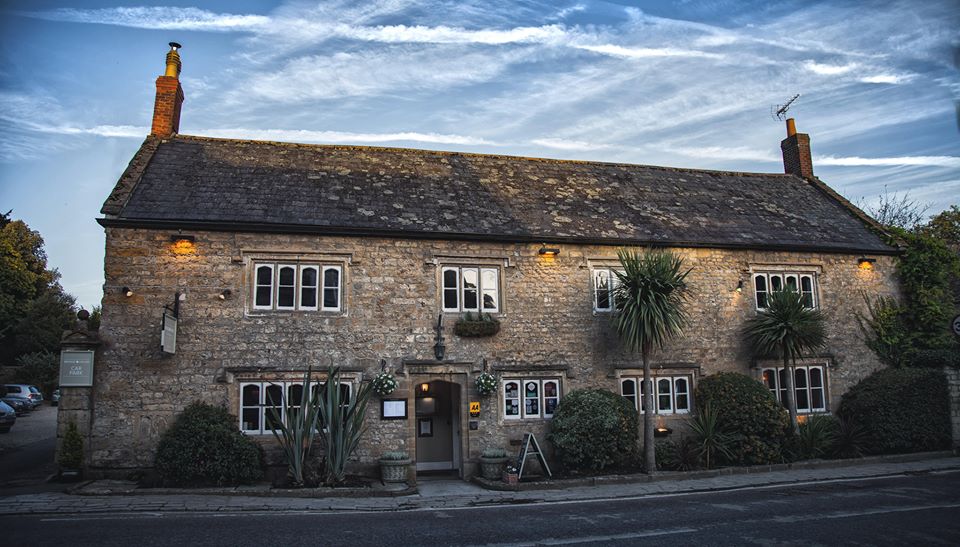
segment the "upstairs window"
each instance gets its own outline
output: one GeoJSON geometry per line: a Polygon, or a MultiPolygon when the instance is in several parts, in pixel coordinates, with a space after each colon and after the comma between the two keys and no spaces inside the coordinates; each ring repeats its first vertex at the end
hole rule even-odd
{"type": "Polygon", "coordinates": [[[616,274],[616,270],[609,268],[594,268],[593,275],[594,310],[600,312],[611,312],[616,310],[615,292],[619,284],[619,279],[616,274]]]}
{"type": "Polygon", "coordinates": [[[441,269],[441,280],[442,286],[441,295],[443,312],[473,312],[496,313],[500,311],[500,300],[499,269],[494,267],[462,266],[446,266],[441,269]]]}
{"type": "Polygon", "coordinates": [[[256,263],[254,277],[253,310],[301,311],[342,311],[342,267],[338,265],[265,263],[256,263]]]}
{"type": "Polygon", "coordinates": [[[798,293],[801,297],[804,306],[811,309],[818,307],[818,301],[816,293],[815,275],[808,273],[797,273],[781,272],[779,273],[756,273],[753,277],[756,302],[756,309],[762,310],[767,308],[769,295],[774,292],[778,292],[786,289],[798,293]]]}

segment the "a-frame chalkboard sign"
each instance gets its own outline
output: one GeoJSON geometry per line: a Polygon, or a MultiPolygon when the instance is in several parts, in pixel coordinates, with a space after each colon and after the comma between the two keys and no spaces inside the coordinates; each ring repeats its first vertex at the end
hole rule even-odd
{"type": "Polygon", "coordinates": [[[523,438],[521,450],[518,457],[516,465],[518,472],[518,479],[522,478],[525,463],[528,458],[532,456],[536,456],[542,468],[549,478],[553,476],[543,454],[535,437],[532,433],[525,433],[523,438]]]}

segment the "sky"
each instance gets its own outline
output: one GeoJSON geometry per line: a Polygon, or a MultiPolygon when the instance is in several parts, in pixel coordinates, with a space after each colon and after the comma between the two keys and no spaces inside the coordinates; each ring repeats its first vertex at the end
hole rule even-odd
{"type": "Polygon", "coordinates": [[[815,174],[847,198],[870,208],[884,192],[917,200],[934,213],[960,202],[960,3],[956,1],[855,2],[694,0],[672,2],[451,0],[157,2],[5,0],[0,4],[0,204],[44,236],[49,264],[60,271],[64,288],[89,310],[102,297],[104,234],[97,222],[100,207],[150,128],[156,77],[163,72],[168,41],[182,43],[183,134],[300,142],[390,146],[752,172],[782,172],[784,125],[771,112],[799,93],[789,111],[801,132],[810,134],[815,174]]]}

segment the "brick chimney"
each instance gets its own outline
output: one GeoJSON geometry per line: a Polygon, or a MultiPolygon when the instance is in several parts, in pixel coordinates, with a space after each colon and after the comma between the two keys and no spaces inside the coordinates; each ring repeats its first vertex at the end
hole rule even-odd
{"type": "Polygon", "coordinates": [[[809,135],[796,132],[795,120],[792,118],[786,119],[787,134],[787,138],[781,141],[781,147],[784,165],[785,173],[789,174],[793,174],[806,179],[813,178],[813,169],[811,156],[809,135]]]}
{"type": "Polygon", "coordinates": [[[178,78],[181,70],[181,63],[179,54],[177,50],[182,47],[179,43],[169,42],[171,49],[167,54],[165,74],[156,79],[156,95],[151,134],[163,138],[167,138],[178,133],[181,109],[184,98],[183,92],[178,78]]]}

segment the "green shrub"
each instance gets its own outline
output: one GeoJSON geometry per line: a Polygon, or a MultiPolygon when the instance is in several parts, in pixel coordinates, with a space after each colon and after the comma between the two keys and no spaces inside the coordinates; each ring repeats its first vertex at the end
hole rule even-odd
{"type": "Polygon", "coordinates": [[[703,378],[696,388],[696,401],[699,406],[710,404],[713,411],[717,413],[717,426],[735,437],[730,447],[731,458],[722,454],[721,462],[739,465],[768,464],[782,461],[782,449],[791,429],[788,415],[765,386],[758,381],[743,374],[723,372],[703,378]]]}
{"type": "Polygon", "coordinates": [[[845,459],[862,457],[867,450],[870,440],[868,432],[863,426],[853,420],[838,416],[837,423],[837,427],[832,445],[830,451],[832,457],[845,459]]]}
{"type": "Polygon", "coordinates": [[[838,435],[839,425],[837,418],[829,415],[810,415],[799,427],[798,433],[793,439],[791,445],[791,456],[795,459],[811,459],[820,458],[830,454],[838,435]]]}
{"type": "Polygon", "coordinates": [[[252,482],[262,478],[262,453],[258,445],[237,430],[237,420],[221,407],[196,402],[191,404],[179,415],[174,423],[161,437],[156,457],[155,466],[165,484],[180,485],[232,485],[252,482]]]}
{"type": "Polygon", "coordinates": [[[731,433],[721,420],[719,411],[713,408],[712,402],[708,401],[700,406],[690,423],[694,436],[694,443],[696,452],[702,459],[707,469],[710,469],[717,460],[730,460],[735,457],[734,448],[737,436],[731,433]]]}
{"type": "Polygon", "coordinates": [[[58,462],[61,468],[66,469],[80,469],[82,465],[83,455],[83,439],[79,432],[75,422],[72,420],[68,422],[58,457],[58,462]]]}
{"type": "Polygon", "coordinates": [[[941,369],[947,367],[960,368],[960,344],[955,344],[950,349],[932,349],[916,350],[908,354],[909,366],[921,368],[930,368],[941,369]]]}
{"type": "Polygon", "coordinates": [[[696,440],[691,437],[684,437],[677,441],[660,441],[655,444],[657,468],[661,470],[686,471],[697,469],[701,466],[700,448],[696,440]]]}
{"type": "Polygon", "coordinates": [[[485,448],[482,452],[481,457],[486,458],[502,458],[506,457],[506,450],[502,448],[485,448]]]}
{"type": "Polygon", "coordinates": [[[869,441],[868,452],[884,454],[944,449],[950,447],[951,433],[948,393],[945,376],[942,371],[930,369],[905,368],[901,369],[883,369],[864,379],[844,394],[837,413],[842,419],[854,421],[864,428],[869,441]]]}
{"type": "Polygon", "coordinates": [[[573,470],[599,471],[611,466],[619,466],[633,459],[636,455],[638,435],[638,413],[630,402],[623,397],[602,389],[583,389],[570,392],[561,401],[552,420],[552,430],[548,437],[554,446],[559,460],[564,467],[573,470]]]}

